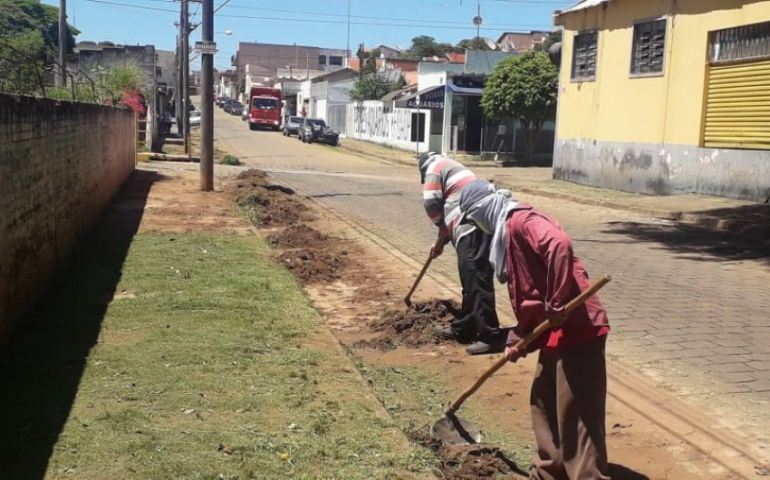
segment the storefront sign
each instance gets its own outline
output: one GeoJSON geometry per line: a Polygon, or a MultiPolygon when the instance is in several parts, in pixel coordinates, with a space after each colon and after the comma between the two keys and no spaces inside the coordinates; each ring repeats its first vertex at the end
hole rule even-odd
{"type": "Polygon", "coordinates": [[[440,86],[426,92],[421,93],[416,97],[408,99],[406,103],[406,108],[437,109],[443,109],[445,102],[445,86],[440,86]],[[417,100],[419,97],[419,105],[417,100]]]}

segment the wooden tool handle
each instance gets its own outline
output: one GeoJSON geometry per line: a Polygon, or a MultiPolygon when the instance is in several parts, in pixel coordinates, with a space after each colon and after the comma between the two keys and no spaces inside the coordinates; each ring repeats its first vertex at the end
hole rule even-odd
{"type": "Polygon", "coordinates": [[[426,273],[434,258],[433,255],[429,255],[422,269],[416,279],[414,283],[404,299],[407,306],[411,306],[411,297],[414,292],[419,284],[426,273]]]}
{"type": "MultiPolygon", "coordinates": [[[[468,388],[463,392],[459,396],[445,411],[445,415],[453,415],[467,399],[477,391],[485,382],[490,377],[508,362],[508,358],[503,355],[468,388]]],[[[589,288],[567,304],[564,309],[565,315],[570,313],[587,301],[587,299],[598,291],[611,281],[611,276],[607,275],[595,283],[589,288]]],[[[550,320],[546,320],[537,326],[533,331],[517,342],[515,346],[518,350],[523,352],[529,345],[549,329],[560,326],[550,320]]]]}

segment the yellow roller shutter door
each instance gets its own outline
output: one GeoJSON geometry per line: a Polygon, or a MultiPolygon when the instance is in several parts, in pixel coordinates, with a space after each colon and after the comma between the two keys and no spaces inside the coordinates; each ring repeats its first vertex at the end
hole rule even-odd
{"type": "Polygon", "coordinates": [[[718,148],[770,149],[770,60],[725,65],[710,65],[706,109],[704,147],[718,148]]]}

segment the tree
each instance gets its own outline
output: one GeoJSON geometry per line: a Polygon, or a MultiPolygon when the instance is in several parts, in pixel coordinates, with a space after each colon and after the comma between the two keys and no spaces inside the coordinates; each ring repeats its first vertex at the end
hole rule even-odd
{"type": "Polygon", "coordinates": [[[471,39],[463,39],[457,44],[457,48],[463,50],[492,50],[484,38],[479,37],[475,37],[471,39]]]}
{"type": "Polygon", "coordinates": [[[502,121],[514,119],[519,121],[524,131],[528,153],[534,152],[538,135],[545,121],[554,117],[557,103],[558,72],[546,53],[531,51],[518,56],[511,57],[500,63],[486,81],[481,103],[486,116],[493,120],[502,121]]]}
{"type": "Polygon", "coordinates": [[[408,58],[415,58],[419,59],[425,57],[442,56],[457,49],[448,43],[437,43],[433,37],[424,35],[413,37],[411,47],[404,52],[403,57],[408,58]]]}
{"type": "Polygon", "coordinates": [[[378,100],[390,92],[403,88],[405,82],[401,76],[398,81],[392,81],[381,75],[377,74],[373,74],[363,77],[357,81],[350,93],[350,98],[355,101],[374,100],[378,100]]]}
{"type": "MultiPolygon", "coordinates": [[[[45,85],[49,79],[58,49],[58,8],[43,4],[38,0],[0,0],[0,91],[23,94],[44,93],[45,85]]],[[[67,51],[71,51],[75,43],[75,36],[80,32],[72,26],[68,26],[67,51]]]]}
{"type": "Polygon", "coordinates": [[[558,43],[562,41],[562,31],[558,30],[549,33],[549,34],[544,41],[545,42],[535,45],[534,50],[548,53],[550,48],[553,44],[558,43]]]}

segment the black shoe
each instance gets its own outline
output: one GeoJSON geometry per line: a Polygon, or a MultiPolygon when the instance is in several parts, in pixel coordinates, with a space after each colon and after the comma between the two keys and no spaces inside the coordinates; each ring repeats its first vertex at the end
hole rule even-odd
{"type": "Polygon", "coordinates": [[[498,353],[503,351],[505,347],[504,343],[500,343],[498,342],[490,344],[483,341],[477,341],[470,345],[466,348],[466,352],[470,355],[477,355],[498,353]]]}
{"type": "Polygon", "coordinates": [[[433,326],[433,334],[438,338],[442,340],[455,340],[456,338],[454,332],[450,326],[433,326]]]}

